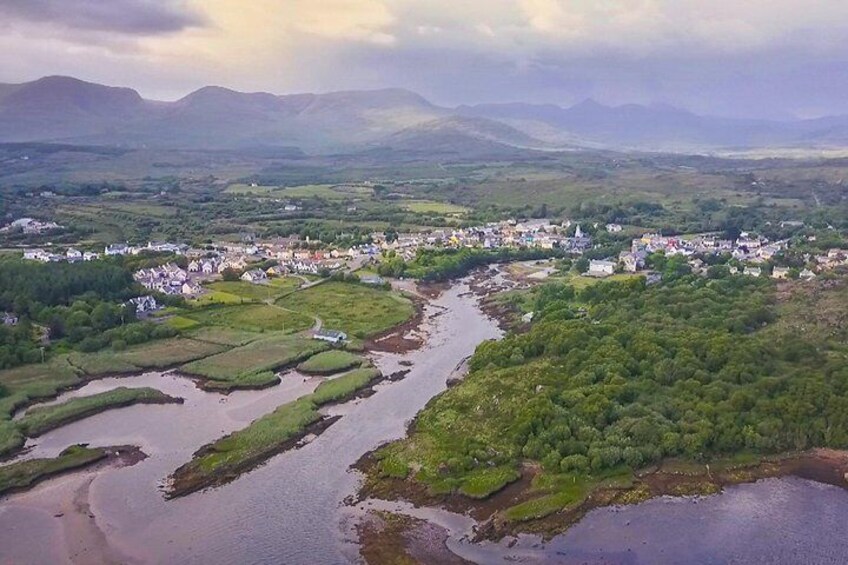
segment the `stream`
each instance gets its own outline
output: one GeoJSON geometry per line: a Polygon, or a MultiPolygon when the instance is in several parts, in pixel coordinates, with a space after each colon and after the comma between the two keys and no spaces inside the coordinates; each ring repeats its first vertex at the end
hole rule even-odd
{"type": "Polygon", "coordinates": [[[141,405],[103,413],[53,431],[28,443],[33,449],[23,457],[53,456],[72,443],[89,443],[93,446],[136,444],[150,457],[134,466],[80,472],[58,477],[26,492],[0,500],[0,563],[122,562],[193,563],[342,563],[359,558],[345,498],[355,493],[360,476],[348,468],[364,454],[390,440],[403,437],[407,425],[432,397],[445,389],[447,379],[480,342],[501,335],[495,323],[482,314],[466,283],[454,285],[426,307],[423,326],[427,339],[422,349],[402,354],[371,354],[376,364],[386,375],[413,365],[405,380],[378,385],[376,394],[341,406],[343,417],[307,446],[274,457],[266,464],[224,486],[168,501],[160,490],[162,480],[188,459],[200,446],[243,426],[279,405],[311,392],[320,381],[292,373],[285,375],[281,385],[262,391],[242,391],[223,396],[198,390],[192,381],[170,373],[149,373],[139,376],[97,380],[58,399],[90,394],[119,386],[151,386],[186,400],[185,405],[141,405]]]}

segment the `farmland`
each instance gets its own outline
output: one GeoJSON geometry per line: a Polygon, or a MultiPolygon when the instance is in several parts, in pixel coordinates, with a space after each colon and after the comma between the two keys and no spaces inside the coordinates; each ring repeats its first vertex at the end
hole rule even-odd
{"type": "Polygon", "coordinates": [[[278,301],[279,305],[295,311],[313,314],[322,320],[326,328],[337,329],[359,338],[364,338],[388,329],[405,321],[412,316],[414,309],[409,299],[380,290],[358,285],[336,282],[330,282],[309,288],[288,296],[278,301]]]}
{"type": "Polygon", "coordinates": [[[327,348],[326,343],[301,337],[276,334],[231,350],[186,364],[181,368],[184,372],[206,379],[203,386],[210,389],[224,391],[239,388],[256,388],[275,384],[278,380],[273,371],[282,367],[291,365],[327,348]]]}

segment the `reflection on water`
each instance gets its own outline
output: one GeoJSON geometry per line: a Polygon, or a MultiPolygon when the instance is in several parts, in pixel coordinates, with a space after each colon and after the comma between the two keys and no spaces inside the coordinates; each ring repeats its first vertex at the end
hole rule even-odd
{"type": "MultiPolygon", "coordinates": [[[[403,437],[406,425],[431,397],[443,390],[450,372],[482,341],[500,335],[495,325],[481,314],[473,297],[459,295],[468,292],[467,285],[457,285],[427,308],[427,316],[435,314],[428,326],[429,341],[422,350],[401,355],[384,354],[376,356],[376,362],[386,375],[402,368],[400,360],[414,363],[405,380],[379,387],[377,394],[347,406],[345,416],[309,445],[279,456],[229,485],[170,501],[162,499],[159,482],[187,459],[198,447],[311,390],[316,384],[297,376],[270,390],[235,393],[226,398],[197,390],[190,381],[176,376],[155,374],[94,382],[75,394],[88,394],[118,386],[152,386],[186,399],[186,405],[138,406],[107,412],[49,433],[36,441],[33,454],[54,455],[70,443],[87,442],[98,445],[129,443],[140,445],[150,457],[136,466],[99,472],[90,487],[89,501],[98,526],[106,533],[110,543],[126,555],[153,563],[336,563],[354,559],[358,550],[344,539],[351,533],[339,525],[345,514],[342,501],[356,490],[358,476],[347,469],[364,454],[388,440],[403,437]]],[[[58,500],[87,476],[83,473],[59,479],[0,503],[0,555],[26,555],[26,544],[61,545],[64,541],[48,518],[58,505],[58,500]],[[41,511],[41,526],[15,527],[24,518],[33,525],[35,510],[41,511]]]]}
{"type": "Polygon", "coordinates": [[[697,498],[663,497],[632,506],[601,508],[594,510],[564,534],[546,543],[534,536],[519,536],[518,540],[506,540],[500,543],[469,544],[458,531],[448,544],[458,555],[480,563],[554,563],[699,564],[703,563],[844,564],[848,559],[848,493],[840,488],[793,477],[786,477],[730,487],[719,495],[697,498]]]}

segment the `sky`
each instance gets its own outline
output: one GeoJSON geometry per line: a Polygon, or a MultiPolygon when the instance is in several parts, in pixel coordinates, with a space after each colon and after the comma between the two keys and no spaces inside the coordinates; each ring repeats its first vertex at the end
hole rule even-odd
{"type": "Polygon", "coordinates": [[[100,83],[133,87],[146,97],[171,101],[210,83],[245,91],[284,93],[399,87],[411,89],[442,105],[516,101],[570,105],[590,97],[605,104],[670,104],[704,114],[778,119],[848,113],[848,0],[0,0],[0,82],[23,82],[48,75],[68,75],[100,83]]]}

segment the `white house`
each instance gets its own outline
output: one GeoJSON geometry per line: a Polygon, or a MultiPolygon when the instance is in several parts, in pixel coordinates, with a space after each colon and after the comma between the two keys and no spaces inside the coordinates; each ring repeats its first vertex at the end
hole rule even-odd
{"type": "Polygon", "coordinates": [[[14,313],[4,312],[0,316],[0,322],[2,322],[2,325],[11,326],[17,325],[19,321],[18,317],[14,313]]]}
{"type": "Polygon", "coordinates": [[[83,259],[83,253],[78,250],[72,247],[66,251],[66,256],[69,261],[77,261],[83,259]]]}
{"type": "Polygon", "coordinates": [[[149,295],[137,297],[129,300],[128,304],[135,306],[137,315],[142,313],[155,311],[159,306],[154,297],[149,295]]]}
{"type": "Polygon", "coordinates": [[[253,269],[244,273],[241,277],[242,280],[253,283],[258,283],[267,280],[267,276],[265,272],[259,269],[253,269]]]}
{"type": "Polygon", "coordinates": [[[325,341],[336,344],[343,342],[347,339],[347,335],[343,332],[334,330],[319,330],[313,334],[313,339],[325,341]]]}
{"type": "Polygon", "coordinates": [[[181,293],[185,295],[196,295],[202,293],[203,290],[201,286],[195,283],[191,282],[184,282],[181,287],[181,293]]]}
{"type": "Polygon", "coordinates": [[[113,244],[105,247],[104,252],[107,256],[125,255],[129,253],[129,247],[125,244],[113,244]]]}
{"type": "Polygon", "coordinates": [[[615,223],[611,223],[606,225],[606,228],[607,232],[612,233],[617,233],[621,232],[623,228],[621,225],[615,223]]]}
{"type": "Polygon", "coordinates": [[[811,280],[815,278],[816,274],[812,271],[806,268],[800,272],[799,277],[804,280],[811,280]]]}
{"type": "Polygon", "coordinates": [[[760,277],[762,272],[761,268],[759,267],[747,266],[744,269],[744,274],[749,276],[756,277],[760,277]]]}
{"type": "Polygon", "coordinates": [[[616,267],[616,263],[604,260],[591,260],[590,263],[588,274],[592,276],[599,276],[603,277],[613,275],[616,267]]]}
{"type": "Polygon", "coordinates": [[[86,261],[90,261],[95,260],[100,258],[100,254],[93,252],[84,252],[83,255],[83,260],[86,261]]]}
{"type": "Polygon", "coordinates": [[[789,273],[790,271],[789,267],[781,267],[777,266],[774,267],[771,275],[773,279],[785,279],[789,277],[789,273]]]}

